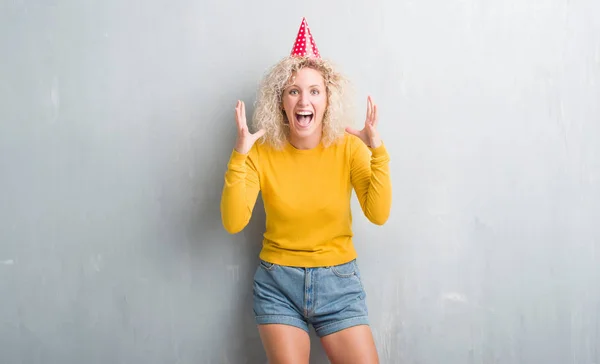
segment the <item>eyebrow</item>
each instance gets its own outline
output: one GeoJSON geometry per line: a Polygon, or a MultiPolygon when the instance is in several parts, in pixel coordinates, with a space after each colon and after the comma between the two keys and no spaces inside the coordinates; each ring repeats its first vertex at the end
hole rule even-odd
{"type": "MultiPolygon", "coordinates": [[[[286,89],[294,87],[300,87],[297,85],[293,84],[288,86],[287,86],[283,89],[286,89]]],[[[315,84],[310,86],[309,87],[309,88],[316,87],[322,87],[322,85],[315,84]]]]}

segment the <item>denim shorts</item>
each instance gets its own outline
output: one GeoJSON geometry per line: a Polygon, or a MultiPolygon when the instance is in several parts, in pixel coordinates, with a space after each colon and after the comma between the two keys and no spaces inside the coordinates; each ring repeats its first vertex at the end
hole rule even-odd
{"type": "Polygon", "coordinates": [[[368,325],[368,314],[366,302],[366,294],[361,281],[360,274],[356,260],[336,266],[312,268],[304,268],[279,265],[260,260],[254,279],[253,291],[254,301],[253,306],[256,324],[284,324],[294,326],[309,332],[309,324],[313,326],[318,337],[322,337],[356,325],[368,325]]]}

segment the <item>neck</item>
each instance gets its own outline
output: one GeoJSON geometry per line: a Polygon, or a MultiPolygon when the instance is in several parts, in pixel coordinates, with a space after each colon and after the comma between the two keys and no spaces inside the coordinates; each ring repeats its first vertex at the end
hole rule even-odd
{"type": "Polygon", "coordinates": [[[300,138],[294,135],[290,135],[289,141],[291,145],[297,149],[307,150],[308,149],[312,149],[316,147],[320,144],[322,135],[322,129],[312,135],[305,137],[300,138]]]}

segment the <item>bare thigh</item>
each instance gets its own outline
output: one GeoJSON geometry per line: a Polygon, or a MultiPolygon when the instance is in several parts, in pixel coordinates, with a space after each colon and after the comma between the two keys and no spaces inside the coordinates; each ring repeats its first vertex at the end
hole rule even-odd
{"type": "Polygon", "coordinates": [[[310,353],[310,342],[309,335],[303,330],[293,326],[278,324],[266,324],[258,326],[260,335],[267,357],[269,364],[308,364],[310,353]]]}
{"type": "Polygon", "coordinates": [[[372,334],[369,326],[365,325],[360,325],[345,329],[335,333],[326,336],[321,339],[322,344],[329,359],[332,364],[352,364],[356,363],[365,364],[375,364],[379,363],[378,355],[372,334]]]}

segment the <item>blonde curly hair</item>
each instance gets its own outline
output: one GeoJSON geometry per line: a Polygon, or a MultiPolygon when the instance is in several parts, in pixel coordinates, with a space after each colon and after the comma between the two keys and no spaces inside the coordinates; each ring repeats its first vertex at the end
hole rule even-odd
{"type": "Polygon", "coordinates": [[[289,56],[281,60],[268,70],[260,84],[255,105],[252,124],[255,130],[266,129],[261,141],[268,144],[277,149],[282,148],[289,136],[289,127],[286,122],[285,112],[282,108],[282,98],[284,89],[288,86],[294,73],[303,68],[311,68],[320,72],[323,76],[327,94],[327,108],[324,114],[323,122],[322,145],[328,146],[340,139],[344,134],[346,126],[352,126],[352,112],[353,114],[351,87],[349,80],[336,70],[330,61],[318,58],[295,57],[289,56]]]}

